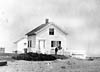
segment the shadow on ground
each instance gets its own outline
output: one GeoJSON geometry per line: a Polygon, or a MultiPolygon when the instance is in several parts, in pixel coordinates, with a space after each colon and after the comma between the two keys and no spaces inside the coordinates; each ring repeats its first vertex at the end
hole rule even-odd
{"type": "Polygon", "coordinates": [[[57,58],[55,59],[68,59],[69,57],[70,56],[60,55],[50,54],[55,57],[57,58]]]}
{"type": "Polygon", "coordinates": [[[50,55],[46,54],[42,54],[34,53],[30,52],[30,53],[23,54],[19,54],[16,56],[12,56],[13,59],[17,60],[21,60],[34,61],[50,61],[58,59],[65,59],[69,58],[63,55],[59,55],[49,54],[50,55]]]}

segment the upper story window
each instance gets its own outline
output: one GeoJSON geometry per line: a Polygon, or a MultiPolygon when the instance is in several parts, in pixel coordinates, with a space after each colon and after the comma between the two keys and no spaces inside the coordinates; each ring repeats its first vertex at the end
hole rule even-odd
{"type": "Polygon", "coordinates": [[[54,35],[54,28],[50,28],[49,31],[49,35],[54,35]]]}

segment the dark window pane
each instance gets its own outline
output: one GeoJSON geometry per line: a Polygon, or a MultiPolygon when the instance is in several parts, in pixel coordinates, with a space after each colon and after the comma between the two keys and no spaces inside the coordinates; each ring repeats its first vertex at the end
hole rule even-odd
{"type": "Polygon", "coordinates": [[[51,41],[51,47],[57,47],[57,41],[51,41]]]}
{"type": "Polygon", "coordinates": [[[28,47],[32,47],[32,41],[30,39],[28,42],[28,47]]]}
{"type": "Polygon", "coordinates": [[[51,41],[51,47],[53,47],[53,42],[55,41],[51,41]]]}
{"type": "Polygon", "coordinates": [[[32,47],[32,41],[30,39],[30,47],[32,47]]]}
{"type": "Polygon", "coordinates": [[[59,41],[59,46],[61,46],[61,41],[59,41]]]}
{"type": "Polygon", "coordinates": [[[61,46],[61,41],[57,41],[57,46],[61,46]]]}
{"type": "Polygon", "coordinates": [[[29,44],[29,40],[28,43],[28,47],[30,47],[29,44]]]}
{"type": "Polygon", "coordinates": [[[49,35],[54,35],[54,28],[50,28],[49,31],[49,35]]]}

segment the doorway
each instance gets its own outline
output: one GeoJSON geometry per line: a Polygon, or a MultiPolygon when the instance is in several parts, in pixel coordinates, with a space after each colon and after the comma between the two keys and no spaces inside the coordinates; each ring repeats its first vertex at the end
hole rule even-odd
{"type": "Polygon", "coordinates": [[[45,53],[45,40],[39,40],[39,50],[41,53],[45,53]]]}

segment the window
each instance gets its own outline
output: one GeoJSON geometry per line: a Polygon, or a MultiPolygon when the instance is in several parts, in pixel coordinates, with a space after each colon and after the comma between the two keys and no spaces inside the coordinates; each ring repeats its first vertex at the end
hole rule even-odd
{"type": "Polygon", "coordinates": [[[28,43],[28,47],[30,47],[29,44],[29,40],[28,43]]]}
{"type": "Polygon", "coordinates": [[[32,41],[30,39],[30,47],[32,47],[32,41]]]}
{"type": "Polygon", "coordinates": [[[30,39],[28,42],[28,47],[32,47],[32,41],[30,39]]]}
{"type": "Polygon", "coordinates": [[[61,46],[61,41],[57,41],[57,46],[61,46]]]}
{"type": "Polygon", "coordinates": [[[55,47],[55,41],[51,41],[51,47],[55,47]]]}
{"type": "Polygon", "coordinates": [[[54,28],[50,28],[49,31],[49,35],[54,35],[54,28]]]}
{"type": "Polygon", "coordinates": [[[51,47],[54,47],[61,46],[61,41],[51,41],[51,47]]]}

